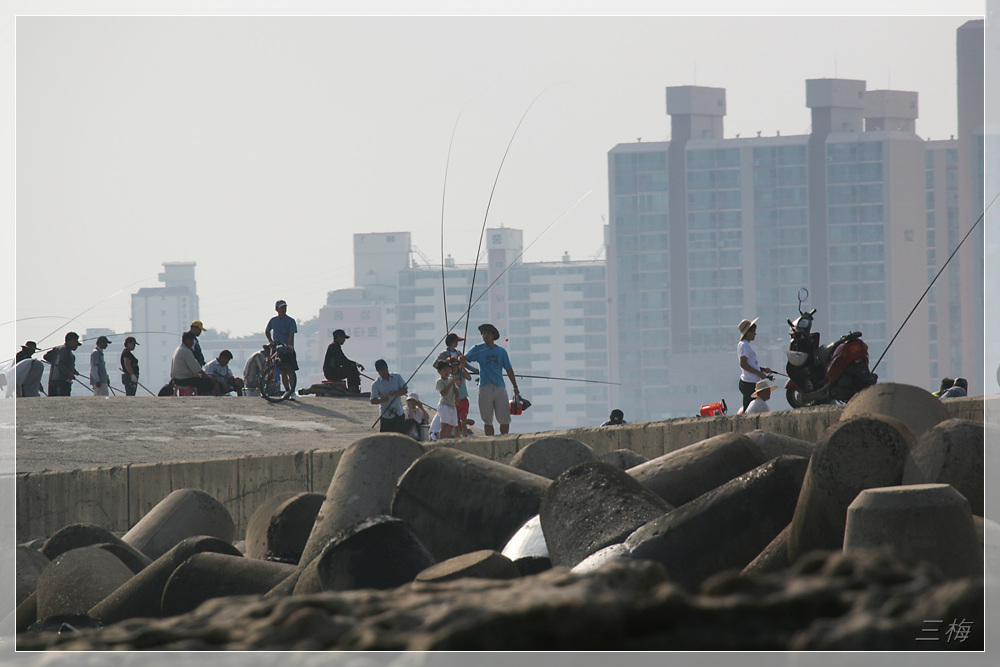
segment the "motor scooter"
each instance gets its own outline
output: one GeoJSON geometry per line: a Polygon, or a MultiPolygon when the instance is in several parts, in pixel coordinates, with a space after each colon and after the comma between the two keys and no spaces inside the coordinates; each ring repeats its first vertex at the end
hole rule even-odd
{"type": "Polygon", "coordinates": [[[792,408],[847,401],[864,388],[876,384],[877,376],[869,370],[868,347],[862,339],[860,331],[853,331],[824,346],[820,346],[820,333],[810,331],[817,310],[803,311],[803,303],[808,297],[808,289],[802,288],[799,293],[799,316],[794,322],[788,319],[790,340],[789,348],[786,352],[787,360],[786,369],[789,380],[785,383],[787,401],[792,408]]]}

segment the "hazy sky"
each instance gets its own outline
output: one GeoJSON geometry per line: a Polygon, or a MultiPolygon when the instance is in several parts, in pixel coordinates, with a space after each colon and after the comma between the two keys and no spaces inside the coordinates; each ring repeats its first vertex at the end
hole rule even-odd
{"type": "MultiPolygon", "coordinates": [[[[805,79],[831,77],[866,79],[869,88],[919,92],[918,135],[936,139],[956,134],[955,30],[985,6],[982,2],[858,3],[866,11],[946,13],[952,16],[831,17],[389,16],[129,17],[23,16],[16,21],[16,307],[17,329],[0,325],[0,341],[12,352],[28,338],[51,345],[61,342],[67,320],[79,316],[68,328],[106,327],[129,331],[129,295],[142,286],[154,287],[163,261],[196,261],[202,320],[210,327],[240,335],[261,331],[279,297],[299,321],[315,316],[330,290],[353,286],[352,235],[357,232],[412,231],[414,244],[433,262],[440,262],[442,202],[444,206],[444,251],[460,262],[472,262],[488,200],[507,144],[529,104],[499,177],[487,224],[524,228],[526,244],[581,198],[585,197],[526,253],[525,261],[556,260],[567,250],[575,260],[598,256],[603,243],[602,220],[607,214],[607,151],[620,142],[669,140],[665,87],[694,84],[727,89],[726,137],[808,133],[805,79]]],[[[237,3],[170,3],[168,10],[225,13],[237,3]]],[[[25,3],[19,14],[77,11],[77,3],[25,3]]],[[[329,13],[338,3],[283,3],[275,6],[286,12],[329,13]]],[[[1,33],[5,50],[12,54],[13,19],[1,33]]],[[[463,5],[437,4],[444,15],[463,5]]],[[[101,3],[109,11],[129,5],[101,3]]],[[[835,11],[858,11],[850,2],[835,11]]]]}

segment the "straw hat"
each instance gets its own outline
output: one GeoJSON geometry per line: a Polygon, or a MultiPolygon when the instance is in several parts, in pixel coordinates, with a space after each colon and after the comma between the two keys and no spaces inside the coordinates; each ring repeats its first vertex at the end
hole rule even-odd
{"type": "Polygon", "coordinates": [[[743,319],[739,324],[738,327],[740,334],[740,340],[743,340],[748,330],[755,325],[759,318],[755,318],[752,320],[743,319]]]}
{"type": "Polygon", "coordinates": [[[751,395],[752,398],[757,398],[760,393],[766,390],[772,390],[776,388],[776,385],[769,385],[767,379],[762,379],[756,383],[755,390],[751,395]]]}

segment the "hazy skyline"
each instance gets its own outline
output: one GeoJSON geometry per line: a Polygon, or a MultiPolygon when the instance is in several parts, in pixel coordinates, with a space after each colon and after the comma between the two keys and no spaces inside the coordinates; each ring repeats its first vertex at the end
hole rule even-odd
{"type": "MultiPolygon", "coordinates": [[[[530,104],[499,177],[487,225],[522,228],[526,245],[579,198],[588,195],[525,254],[525,261],[558,260],[565,250],[575,259],[594,258],[603,246],[602,217],[607,215],[607,151],[620,142],[669,140],[665,87],[692,84],[727,88],[726,137],[808,133],[805,79],[835,77],[867,80],[868,88],[912,90],[919,92],[918,135],[943,139],[955,134],[955,31],[968,17],[210,17],[19,18],[17,25],[17,319],[17,344],[32,338],[47,346],[61,342],[65,321],[92,307],[68,328],[130,330],[129,294],[154,285],[163,261],[196,261],[201,319],[210,327],[237,336],[261,331],[279,297],[300,322],[316,315],[329,291],[353,285],[352,234],[361,231],[411,231],[414,243],[433,263],[440,260],[443,197],[446,252],[460,262],[471,262],[494,180],[511,135],[530,104]]],[[[977,3],[957,3],[946,11],[973,10],[977,3]]]]}

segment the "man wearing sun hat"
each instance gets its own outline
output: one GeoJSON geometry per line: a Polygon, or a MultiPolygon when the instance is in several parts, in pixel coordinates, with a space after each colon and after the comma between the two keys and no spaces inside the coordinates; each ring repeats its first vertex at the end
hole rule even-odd
{"type": "Polygon", "coordinates": [[[464,364],[466,360],[480,364],[479,406],[485,435],[490,436],[494,435],[493,421],[494,417],[499,424],[500,434],[508,434],[511,420],[509,401],[502,374],[505,370],[512,384],[515,395],[519,395],[516,377],[506,350],[495,343],[499,338],[499,331],[494,325],[487,323],[478,327],[484,342],[475,346],[464,355],[459,357],[460,364],[464,364]]]}
{"type": "Polygon", "coordinates": [[[756,323],[759,318],[751,320],[743,319],[738,326],[740,337],[737,348],[737,352],[741,371],[739,386],[740,391],[743,397],[743,407],[744,413],[753,399],[753,395],[756,390],[756,381],[767,379],[767,376],[773,372],[770,368],[760,366],[751,343],[756,337],[756,323]]]}
{"type": "Polygon", "coordinates": [[[769,384],[769,380],[763,379],[756,383],[755,390],[752,394],[753,399],[743,413],[746,414],[764,412],[770,412],[767,401],[770,397],[771,391],[777,386],[769,384]]]}

